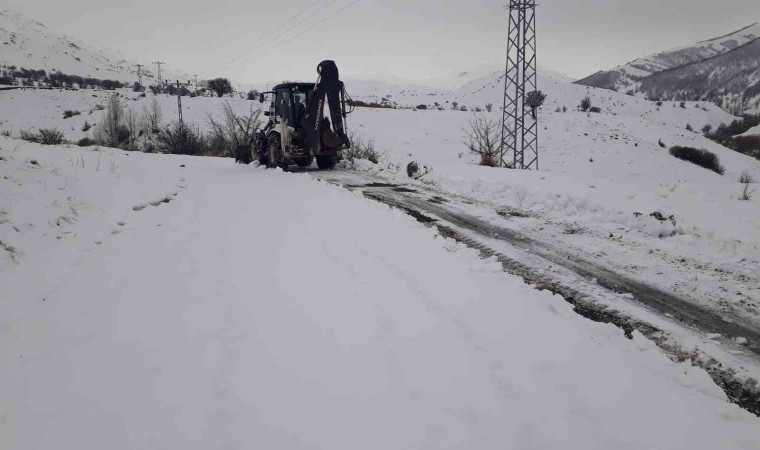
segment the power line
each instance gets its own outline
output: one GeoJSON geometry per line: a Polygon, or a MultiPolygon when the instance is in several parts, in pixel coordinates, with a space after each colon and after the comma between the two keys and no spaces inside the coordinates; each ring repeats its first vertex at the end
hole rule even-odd
{"type": "Polygon", "coordinates": [[[256,48],[248,49],[241,52],[225,60],[221,63],[215,66],[216,68],[223,67],[228,67],[232,64],[236,63],[238,59],[247,57],[264,47],[273,44],[279,39],[284,37],[287,33],[296,29],[303,23],[324,11],[339,0],[331,0],[331,1],[319,9],[313,12],[299,21],[286,27],[285,29],[280,30],[276,30],[264,40],[258,43],[256,48]]]}
{"type": "Polygon", "coordinates": [[[255,56],[256,60],[259,60],[281,46],[286,44],[308,32],[346,10],[364,0],[354,0],[344,7],[325,17],[321,19],[321,21],[295,35],[292,36],[286,40],[256,55],[255,56]]]}
{"type": "MultiPolygon", "coordinates": [[[[261,45],[269,42],[278,37],[277,35],[291,30],[281,30],[279,29],[292,23],[293,21],[319,3],[324,0],[315,0],[306,7],[290,18],[276,26],[272,32],[264,32],[252,41],[258,41],[262,39],[265,40],[256,44],[261,45]]],[[[219,63],[207,64],[196,70],[199,72],[204,72],[213,67],[219,67],[225,65],[239,57],[253,50],[247,48],[235,53],[224,59],[219,63]]],[[[293,25],[290,25],[290,29],[293,29],[319,12],[330,6],[338,0],[333,0],[317,12],[310,15],[293,25]]]]}

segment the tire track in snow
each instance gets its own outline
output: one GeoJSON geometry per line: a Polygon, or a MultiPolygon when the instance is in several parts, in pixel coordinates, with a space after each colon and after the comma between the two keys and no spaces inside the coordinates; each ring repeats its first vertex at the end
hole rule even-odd
{"type": "MultiPolygon", "coordinates": [[[[575,275],[574,285],[583,285],[593,278],[602,289],[616,294],[633,295],[634,299],[664,316],[674,318],[683,326],[709,335],[740,336],[748,340],[746,347],[756,359],[760,358],[760,331],[748,325],[735,322],[727,323],[718,315],[687,300],[616,272],[593,261],[588,261],[566,253],[546,243],[537,241],[508,229],[497,226],[458,210],[438,195],[401,187],[392,183],[378,182],[378,178],[358,173],[350,173],[345,177],[328,172],[315,174],[315,177],[350,190],[361,190],[365,197],[403,211],[425,225],[437,228],[441,234],[479,251],[483,257],[496,257],[506,272],[519,276],[527,283],[560,295],[574,306],[575,312],[589,319],[618,326],[630,337],[635,329],[653,341],[672,358],[682,360],[695,356],[693,352],[687,351],[670,341],[659,328],[594,301],[593,294],[577,289],[566,280],[556,279],[556,271],[546,274],[545,270],[529,265],[541,259],[550,268],[555,265],[575,275]],[[497,240],[531,255],[530,262],[525,263],[495,250],[481,240],[497,240]]],[[[734,370],[709,357],[707,359],[693,358],[692,363],[703,368],[724,391],[732,402],[760,417],[760,389],[756,381],[736,379],[734,370]]]]}

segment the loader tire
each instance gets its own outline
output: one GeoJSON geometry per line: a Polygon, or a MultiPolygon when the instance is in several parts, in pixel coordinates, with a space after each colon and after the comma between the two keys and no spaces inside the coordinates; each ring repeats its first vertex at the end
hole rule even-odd
{"type": "Polygon", "coordinates": [[[268,144],[267,167],[271,168],[282,167],[283,165],[283,156],[281,146],[281,139],[279,135],[273,132],[269,137],[268,144]]]}
{"type": "Polygon", "coordinates": [[[256,134],[253,146],[256,159],[258,160],[260,164],[264,166],[268,166],[268,152],[267,139],[263,131],[256,134]]]}
{"type": "Polygon", "coordinates": [[[305,168],[310,167],[313,161],[313,158],[309,158],[307,159],[300,159],[296,160],[296,164],[300,167],[305,168]]]}
{"type": "Polygon", "coordinates": [[[252,162],[251,151],[251,146],[237,146],[235,150],[235,161],[238,163],[249,164],[252,162]]]}
{"type": "Polygon", "coordinates": [[[334,168],[336,164],[337,160],[335,156],[317,156],[316,159],[318,168],[324,170],[329,170],[334,168]]]}

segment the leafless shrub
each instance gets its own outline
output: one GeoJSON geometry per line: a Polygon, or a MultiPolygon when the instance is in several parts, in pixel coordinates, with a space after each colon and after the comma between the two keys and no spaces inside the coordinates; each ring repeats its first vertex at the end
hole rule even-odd
{"type": "Polygon", "coordinates": [[[20,139],[31,142],[39,142],[39,136],[35,131],[31,130],[20,130],[19,135],[20,139]]]}
{"type": "Polygon", "coordinates": [[[476,113],[470,120],[469,128],[464,130],[466,137],[465,143],[471,152],[480,157],[480,165],[491,167],[495,167],[499,165],[500,142],[500,124],[496,121],[488,119],[485,115],[476,113]]]}
{"type": "Polygon", "coordinates": [[[742,191],[740,195],[740,200],[747,201],[751,200],[752,197],[755,191],[756,190],[750,186],[755,183],[755,180],[751,174],[746,170],[742,172],[739,180],[742,185],[742,191]]]}
{"type": "Polygon", "coordinates": [[[749,172],[748,170],[744,170],[741,174],[740,177],[739,182],[743,184],[751,184],[756,182],[754,178],[749,172]]]}
{"type": "Polygon", "coordinates": [[[209,151],[215,155],[219,155],[234,156],[236,147],[244,145],[248,146],[252,144],[256,134],[262,123],[260,119],[261,109],[253,103],[250,104],[248,112],[244,115],[238,115],[233,109],[229,102],[225,102],[222,106],[222,115],[221,119],[216,119],[208,114],[208,122],[211,128],[210,146],[209,151]]]}
{"type": "Polygon", "coordinates": [[[350,136],[351,148],[344,150],[343,155],[348,161],[352,163],[357,159],[365,159],[370,161],[375,164],[378,164],[381,156],[380,152],[375,147],[374,141],[370,139],[365,141],[363,138],[357,135],[350,136]]]}
{"type": "Polygon", "coordinates": [[[44,145],[58,145],[62,144],[66,142],[64,133],[57,129],[40,129],[38,133],[39,138],[38,142],[44,145]]]}

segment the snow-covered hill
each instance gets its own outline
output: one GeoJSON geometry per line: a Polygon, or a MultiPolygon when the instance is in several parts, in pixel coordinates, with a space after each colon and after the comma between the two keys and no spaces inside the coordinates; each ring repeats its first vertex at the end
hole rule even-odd
{"type": "Polygon", "coordinates": [[[614,90],[626,90],[642,79],[654,74],[692,64],[699,63],[724,54],[750,43],[760,38],[760,23],[755,23],[726,35],[637,59],[627,64],[605,71],[601,71],[586,78],[577,81],[578,84],[614,90]]]}
{"type": "MultiPolygon", "coordinates": [[[[446,109],[452,109],[452,102],[456,101],[459,107],[464,106],[483,109],[488,102],[499,106],[503,99],[504,81],[504,70],[496,70],[477,77],[463,76],[462,80],[468,80],[451,89],[445,89],[409,83],[400,84],[378,81],[360,81],[350,80],[346,81],[346,87],[349,93],[354,99],[374,103],[385,103],[402,107],[413,107],[424,105],[429,109],[441,108],[446,109]]],[[[571,78],[558,72],[546,69],[539,68],[538,83],[540,90],[567,97],[564,93],[568,90],[572,90],[571,78]]],[[[556,100],[557,95],[549,95],[556,100]]]]}
{"type": "MultiPolygon", "coordinates": [[[[131,83],[138,80],[135,64],[139,62],[143,64],[143,77],[147,80],[155,79],[155,67],[144,61],[129,61],[120,56],[107,51],[98,49],[87,44],[58,33],[41,23],[23,15],[9,10],[0,10],[0,65],[11,66],[35,70],[56,71],[67,74],[100,79],[108,79],[131,83]]],[[[169,78],[189,79],[188,75],[162,67],[162,77],[169,78]]]]}
{"type": "Polygon", "coordinates": [[[760,38],[752,42],[720,55],[698,63],[686,65],[657,73],[643,79],[634,88],[642,95],[653,98],[676,100],[692,100],[699,99],[719,102],[722,106],[739,114],[745,112],[760,111],[760,38]]]}

